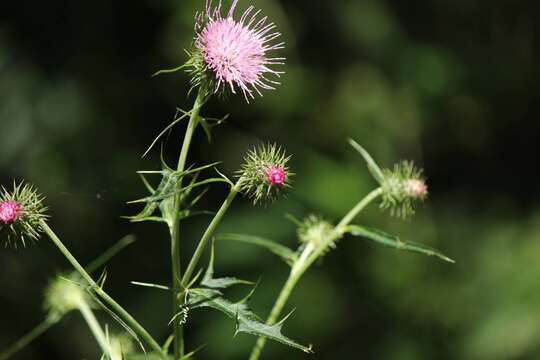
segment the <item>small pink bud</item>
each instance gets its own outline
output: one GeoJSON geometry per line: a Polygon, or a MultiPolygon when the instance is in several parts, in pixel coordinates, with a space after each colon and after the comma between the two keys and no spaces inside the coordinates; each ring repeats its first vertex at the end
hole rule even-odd
{"type": "Polygon", "coordinates": [[[8,225],[18,220],[22,212],[22,208],[20,204],[14,201],[4,201],[0,203],[0,221],[7,225],[8,225]]]}
{"type": "Polygon", "coordinates": [[[285,182],[286,175],[285,171],[283,167],[274,165],[274,166],[269,167],[266,172],[267,178],[270,184],[273,185],[283,185],[285,182]]]}
{"type": "Polygon", "coordinates": [[[405,181],[405,190],[408,195],[414,198],[424,198],[427,196],[428,192],[427,185],[422,180],[416,179],[410,179],[405,181]]]}

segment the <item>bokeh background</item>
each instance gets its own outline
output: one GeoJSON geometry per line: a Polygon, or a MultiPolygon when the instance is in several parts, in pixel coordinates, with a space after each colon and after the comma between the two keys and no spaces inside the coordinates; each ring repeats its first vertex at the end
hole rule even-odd
{"type": "MultiPolygon", "coordinates": [[[[227,124],[215,129],[212,145],[199,130],[189,158],[191,164],[222,160],[221,170],[232,175],[246,150],[260,140],[281,142],[293,155],[292,166],[297,174],[293,191],[287,198],[271,206],[253,208],[248,200],[236,200],[219,231],[257,234],[296,248],[295,226],[283,216],[288,213],[301,217],[314,212],[336,221],[375,185],[363,162],[345,140],[350,136],[365,146],[382,165],[389,166],[401,159],[413,159],[423,166],[429,180],[430,198],[411,221],[395,220],[373,206],[356,221],[379,228],[436,247],[458,261],[454,266],[428,257],[382,248],[363,239],[347,238],[306,275],[291,298],[287,310],[296,309],[283,332],[303,343],[314,343],[316,354],[309,356],[273,342],[266,349],[264,359],[373,359],[390,360],[453,359],[540,359],[540,186],[538,180],[538,97],[539,91],[537,6],[535,1],[474,1],[462,0],[390,1],[376,0],[252,1],[276,22],[288,47],[283,53],[288,59],[282,86],[247,105],[241,97],[211,101],[203,112],[210,117],[231,114],[227,124]]],[[[107,289],[162,341],[168,336],[169,294],[128,284],[131,280],[168,284],[170,263],[167,230],[159,224],[131,224],[120,216],[134,214],[139,208],[125,204],[145,191],[134,171],[158,168],[158,150],[142,160],[141,155],[157,133],[172,120],[176,107],[188,109],[194,99],[186,97],[188,78],[183,74],[150,78],[156,69],[178,65],[185,60],[183,49],[191,44],[194,12],[203,7],[203,0],[69,1],[2,1],[0,5],[0,183],[9,186],[15,178],[34,182],[47,197],[52,225],[84,264],[126,234],[135,234],[138,240],[108,264],[107,289]]],[[[53,274],[71,269],[49,241],[44,240],[23,250],[0,250],[0,349],[8,346],[42,319],[42,291],[53,274]]],[[[265,317],[288,271],[278,258],[250,245],[228,243],[217,245],[217,273],[261,281],[251,305],[265,317]]],[[[189,349],[205,344],[199,359],[244,359],[255,338],[244,334],[233,338],[234,322],[211,309],[190,312],[189,349]]],[[[74,312],[13,359],[98,359],[99,351],[80,316],[74,312]]],[[[184,222],[184,264],[209,218],[197,216],[184,222]]],[[[166,158],[174,163],[184,128],[179,125],[165,140],[166,158]]],[[[227,191],[222,185],[213,186],[200,208],[216,210],[227,191]]],[[[100,319],[119,329],[103,312],[100,319]]],[[[247,8],[249,1],[240,0],[239,8],[247,8]]]]}

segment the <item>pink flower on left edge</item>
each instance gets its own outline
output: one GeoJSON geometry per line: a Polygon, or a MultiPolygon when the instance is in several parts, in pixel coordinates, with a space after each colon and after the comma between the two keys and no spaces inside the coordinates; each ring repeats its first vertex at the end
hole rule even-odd
{"type": "Polygon", "coordinates": [[[238,21],[233,18],[234,13],[238,0],[234,0],[232,5],[225,17],[221,14],[221,0],[218,3],[216,7],[212,7],[212,0],[207,0],[205,12],[197,16],[196,27],[195,46],[201,53],[205,71],[210,72],[215,83],[213,91],[216,93],[222,89],[229,88],[232,93],[236,93],[236,88],[240,89],[249,103],[249,98],[254,98],[254,91],[262,96],[261,89],[269,90],[279,83],[266,77],[268,73],[277,78],[283,73],[272,69],[268,66],[283,64],[284,58],[269,56],[269,52],[284,48],[284,43],[274,43],[272,42],[282,34],[274,31],[275,25],[267,21],[267,17],[257,18],[260,12],[255,10],[254,6],[249,6],[238,21]]]}
{"type": "Polygon", "coordinates": [[[0,203],[0,221],[4,223],[5,225],[9,225],[14,222],[20,217],[22,210],[21,205],[15,201],[4,201],[0,203]]]}
{"type": "Polygon", "coordinates": [[[30,241],[37,240],[42,230],[42,226],[48,217],[46,213],[47,208],[43,204],[44,198],[30,185],[21,182],[19,183],[14,183],[12,191],[0,186],[0,240],[5,240],[5,244],[17,247],[20,243],[24,246],[30,241]]]}

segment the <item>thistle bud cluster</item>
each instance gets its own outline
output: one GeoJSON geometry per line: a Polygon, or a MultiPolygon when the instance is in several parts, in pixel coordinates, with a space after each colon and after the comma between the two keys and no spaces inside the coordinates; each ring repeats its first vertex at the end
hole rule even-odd
{"type": "Polygon", "coordinates": [[[316,215],[310,215],[305,218],[298,228],[297,233],[300,242],[305,246],[310,246],[317,250],[322,247],[326,248],[322,251],[325,252],[331,249],[335,248],[335,242],[337,239],[334,232],[334,227],[331,223],[316,215]]]}
{"type": "Polygon", "coordinates": [[[263,201],[261,200],[273,201],[288,188],[290,188],[290,179],[294,174],[290,172],[287,164],[291,156],[286,156],[284,151],[279,147],[274,144],[263,144],[248,151],[241,169],[236,175],[239,177],[240,191],[252,199],[254,204],[263,201]]]}
{"type": "Polygon", "coordinates": [[[9,191],[2,187],[0,191],[0,232],[5,238],[6,245],[11,245],[17,247],[20,242],[25,247],[27,240],[34,241],[38,239],[41,232],[41,221],[46,220],[47,216],[45,213],[47,209],[43,204],[43,197],[37,193],[32,186],[21,182],[13,185],[13,190],[9,191]]]}
{"type": "Polygon", "coordinates": [[[127,355],[133,354],[136,352],[136,348],[132,340],[131,336],[125,333],[120,334],[109,334],[109,341],[112,354],[114,359],[125,359],[127,355]]]}
{"type": "Polygon", "coordinates": [[[396,164],[392,170],[387,169],[383,170],[383,180],[381,184],[382,192],[382,199],[381,208],[385,209],[389,209],[391,214],[398,217],[405,218],[413,215],[415,211],[414,207],[417,202],[425,200],[428,194],[428,189],[422,174],[422,170],[414,166],[413,162],[404,161],[396,164]]]}
{"type": "Polygon", "coordinates": [[[53,279],[45,291],[44,307],[49,315],[55,318],[60,318],[67,313],[78,308],[84,302],[88,302],[89,298],[86,292],[77,284],[69,280],[69,277],[58,276],[53,279]]]}

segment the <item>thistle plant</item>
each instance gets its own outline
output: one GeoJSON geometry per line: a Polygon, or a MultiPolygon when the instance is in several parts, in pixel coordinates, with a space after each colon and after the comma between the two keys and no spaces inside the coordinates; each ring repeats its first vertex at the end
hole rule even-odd
{"type": "Polygon", "coordinates": [[[3,190],[0,196],[0,230],[7,244],[24,244],[42,235],[48,237],[74,268],[74,272],[54,280],[46,292],[46,320],[0,356],[4,360],[73,310],[80,310],[106,359],[133,359],[137,357],[182,360],[192,358],[198,348],[185,345],[184,334],[191,323],[191,312],[200,309],[214,309],[226,315],[236,325],[235,333],[247,333],[258,338],[249,359],[259,359],[267,338],[307,353],[313,352],[312,346],[303,344],[283,334],[282,329],[289,316],[281,317],[290,295],[304,274],[317,260],[337,247],[340,240],[349,236],[363,237],[384,245],[435,256],[447,261],[452,261],[440,253],[423,245],[406,242],[378,230],[352,223],[371,202],[381,198],[380,207],[399,217],[412,216],[416,203],[427,197],[427,187],[421,171],[409,162],[400,163],[391,170],[381,169],[360,145],[350,139],[351,144],[363,157],[379,186],[360,200],[337,224],[319,215],[309,215],[303,221],[296,220],[299,245],[296,250],[253,235],[231,234],[215,234],[238,194],[243,194],[255,204],[271,205],[292,189],[293,172],[288,168],[292,157],[277,143],[263,143],[248,149],[237,172],[229,177],[218,169],[219,163],[196,165],[189,162],[190,145],[200,124],[209,139],[215,126],[223,123],[226,117],[217,118],[202,116],[203,106],[215,95],[241,92],[247,103],[263,90],[273,90],[281,73],[272,67],[284,64],[284,58],[268,55],[285,46],[275,40],[281,35],[270,22],[250,5],[238,19],[234,16],[239,0],[234,0],[226,14],[222,13],[222,1],[214,5],[208,0],[205,9],[196,16],[193,44],[186,51],[188,58],[184,64],[174,69],[162,70],[155,74],[170,74],[182,70],[189,74],[190,92],[196,93],[191,111],[180,110],[174,120],[153,140],[143,156],[149,153],[165,133],[184,120],[188,121],[176,164],[170,166],[161,155],[159,164],[153,169],[138,172],[149,194],[129,203],[143,205],[138,213],[128,217],[132,223],[148,222],[164,224],[169,232],[171,275],[170,284],[132,282],[132,284],[169,292],[171,299],[170,323],[170,337],[158,341],[126,310],[105,291],[106,273],[95,279],[92,273],[112,256],[110,251],[91,266],[83,267],[47,223],[48,217],[44,200],[31,186],[23,183],[16,184],[12,191],[3,190]],[[250,309],[248,302],[256,289],[252,282],[230,276],[219,277],[215,275],[214,239],[242,241],[263,247],[282,257],[290,267],[290,273],[266,321],[250,309]],[[185,268],[181,264],[181,255],[191,240],[183,235],[184,219],[199,214],[213,215],[203,231],[185,268]],[[111,336],[94,315],[94,310],[103,310],[122,326],[140,348],[135,348],[111,336]],[[210,186],[228,186],[228,192],[217,211],[199,210],[198,205],[210,186]],[[225,296],[225,290],[234,286],[247,286],[246,295],[241,301],[232,301],[225,296]],[[209,253],[208,263],[201,264],[206,249],[209,253]]]}
{"type": "Polygon", "coordinates": [[[4,233],[5,244],[11,246],[16,247],[20,244],[24,247],[30,241],[37,241],[42,230],[40,223],[47,218],[46,212],[47,208],[43,204],[44,198],[30,185],[21,182],[13,184],[13,188],[10,192],[6,188],[2,187],[0,193],[0,233],[4,233]]]}

